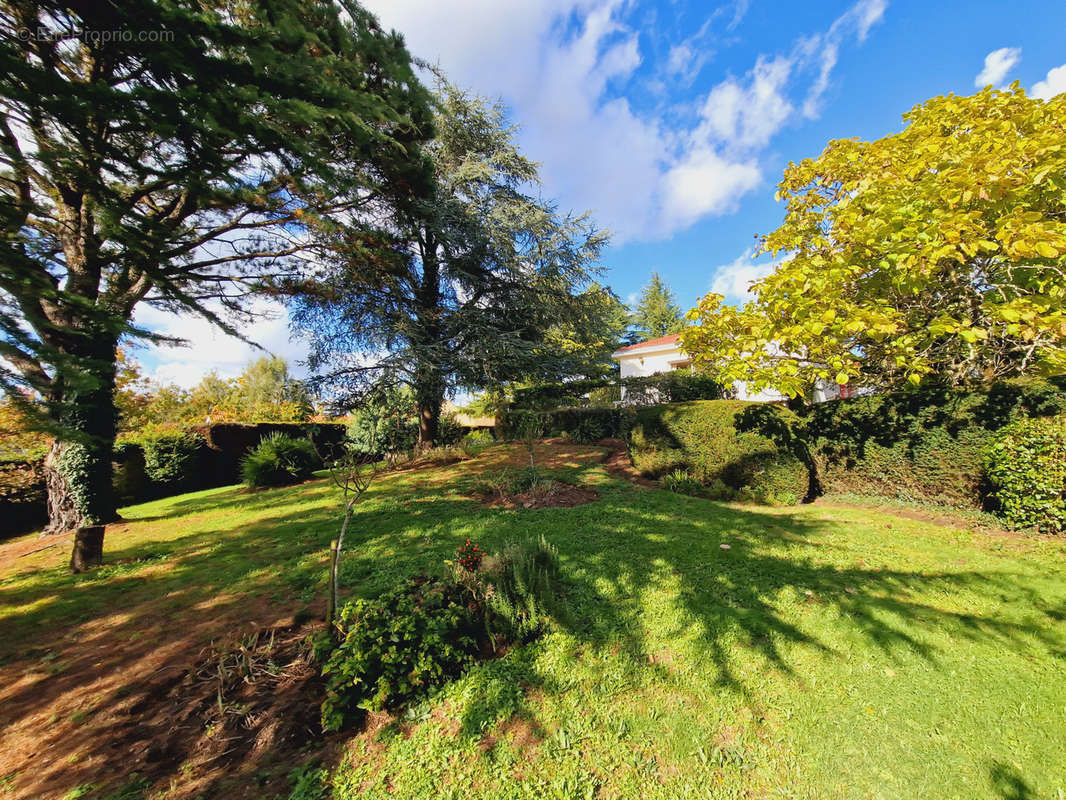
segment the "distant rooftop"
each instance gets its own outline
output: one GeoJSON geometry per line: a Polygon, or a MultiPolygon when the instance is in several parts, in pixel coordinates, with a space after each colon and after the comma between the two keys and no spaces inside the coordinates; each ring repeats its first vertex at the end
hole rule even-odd
{"type": "Polygon", "coordinates": [[[615,356],[629,352],[651,348],[677,344],[680,340],[680,334],[670,334],[665,336],[660,337],[640,342],[620,348],[613,353],[615,356]]]}

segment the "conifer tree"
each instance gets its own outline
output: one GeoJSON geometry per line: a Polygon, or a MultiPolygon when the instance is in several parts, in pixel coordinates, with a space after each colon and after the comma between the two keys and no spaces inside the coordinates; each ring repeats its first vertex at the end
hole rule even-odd
{"type": "Polygon", "coordinates": [[[112,520],[111,459],[116,428],[116,349],[120,339],[152,336],[130,322],[139,303],[202,316],[239,336],[233,315],[247,310],[247,298],[267,278],[299,272],[302,257],[321,242],[315,230],[340,224],[354,225],[370,212],[413,196],[424,184],[424,162],[418,146],[430,129],[426,94],[414,75],[401,38],[383,32],[370,14],[350,0],[248,0],[205,3],[189,0],[94,2],[12,0],[0,6],[0,382],[13,398],[30,389],[44,406],[42,424],[56,437],[46,462],[51,532],[112,520]]]}
{"type": "Polygon", "coordinates": [[[683,313],[676,303],[673,293],[657,272],[653,272],[650,282],[643,289],[638,307],[633,316],[633,325],[644,338],[650,339],[681,332],[685,325],[683,313]]]}

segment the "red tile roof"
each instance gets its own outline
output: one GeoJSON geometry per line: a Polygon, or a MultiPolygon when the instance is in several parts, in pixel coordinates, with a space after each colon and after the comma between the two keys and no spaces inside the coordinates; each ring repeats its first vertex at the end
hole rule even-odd
{"type": "Polygon", "coordinates": [[[680,339],[680,334],[672,334],[636,343],[616,350],[614,354],[623,353],[648,347],[663,346],[678,343],[680,339]]]}

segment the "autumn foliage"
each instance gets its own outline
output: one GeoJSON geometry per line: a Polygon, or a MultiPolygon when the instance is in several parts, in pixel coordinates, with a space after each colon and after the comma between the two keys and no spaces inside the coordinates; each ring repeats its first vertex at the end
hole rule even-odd
{"type": "Polygon", "coordinates": [[[760,252],[782,259],[775,272],[753,285],[754,299],[740,308],[724,305],[722,295],[707,294],[689,316],[696,324],[683,332],[685,349],[724,383],[740,378],[757,388],[771,386],[793,395],[804,394],[818,379],[844,384],[851,382],[882,387],[927,382],[953,386],[987,382],[1032,373],[1062,372],[1066,361],[1066,94],[1046,101],[1031,99],[1016,85],[1009,91],[985,90],[969,97],[935,97],[904,115],[904,130],[870,143],[854,139],[832,141],[819,157],[788,166],[776,196],[787,204],[783,225],[762,239],[760,252]]]}

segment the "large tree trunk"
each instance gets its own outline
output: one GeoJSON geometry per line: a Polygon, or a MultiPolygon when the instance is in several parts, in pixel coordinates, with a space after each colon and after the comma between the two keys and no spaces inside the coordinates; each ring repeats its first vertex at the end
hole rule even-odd
{"type": "Polygon", "coordinates": [[[44,534],[58,534],[74,529],[110,522],[117,516],[112,486],[112,460],[117,424],[114,402],[115,380],[115,341],[94,342],[93,352],[84,354],[83,370],[75,381],[63,379],[51,401],[54,416],[61,430],[45,460],[44,471],[48,497],[49,521],[44,534]]]}
{"type": "Polygon", "coordinates": [[[422,248],[423,277],[418,293],[416,349],[420,362],[415,371],[414,387],[419,419],[419,449],[429,449],[436,444],[439,432],[439,420],[443,403],[445,382],[440,364],[441,322],[440,266],[436,254],[436,245],[433,236],[429,234],[422,248]]]}
{"type": "Polygon", "coordinates": [[[439,423],[443,401],[443,384],[439,379],[432,376],[427,376],[416,384],[416,393],[419,421],[419,449],[428,449],[433,447],[439,437],[439,423]]]}

